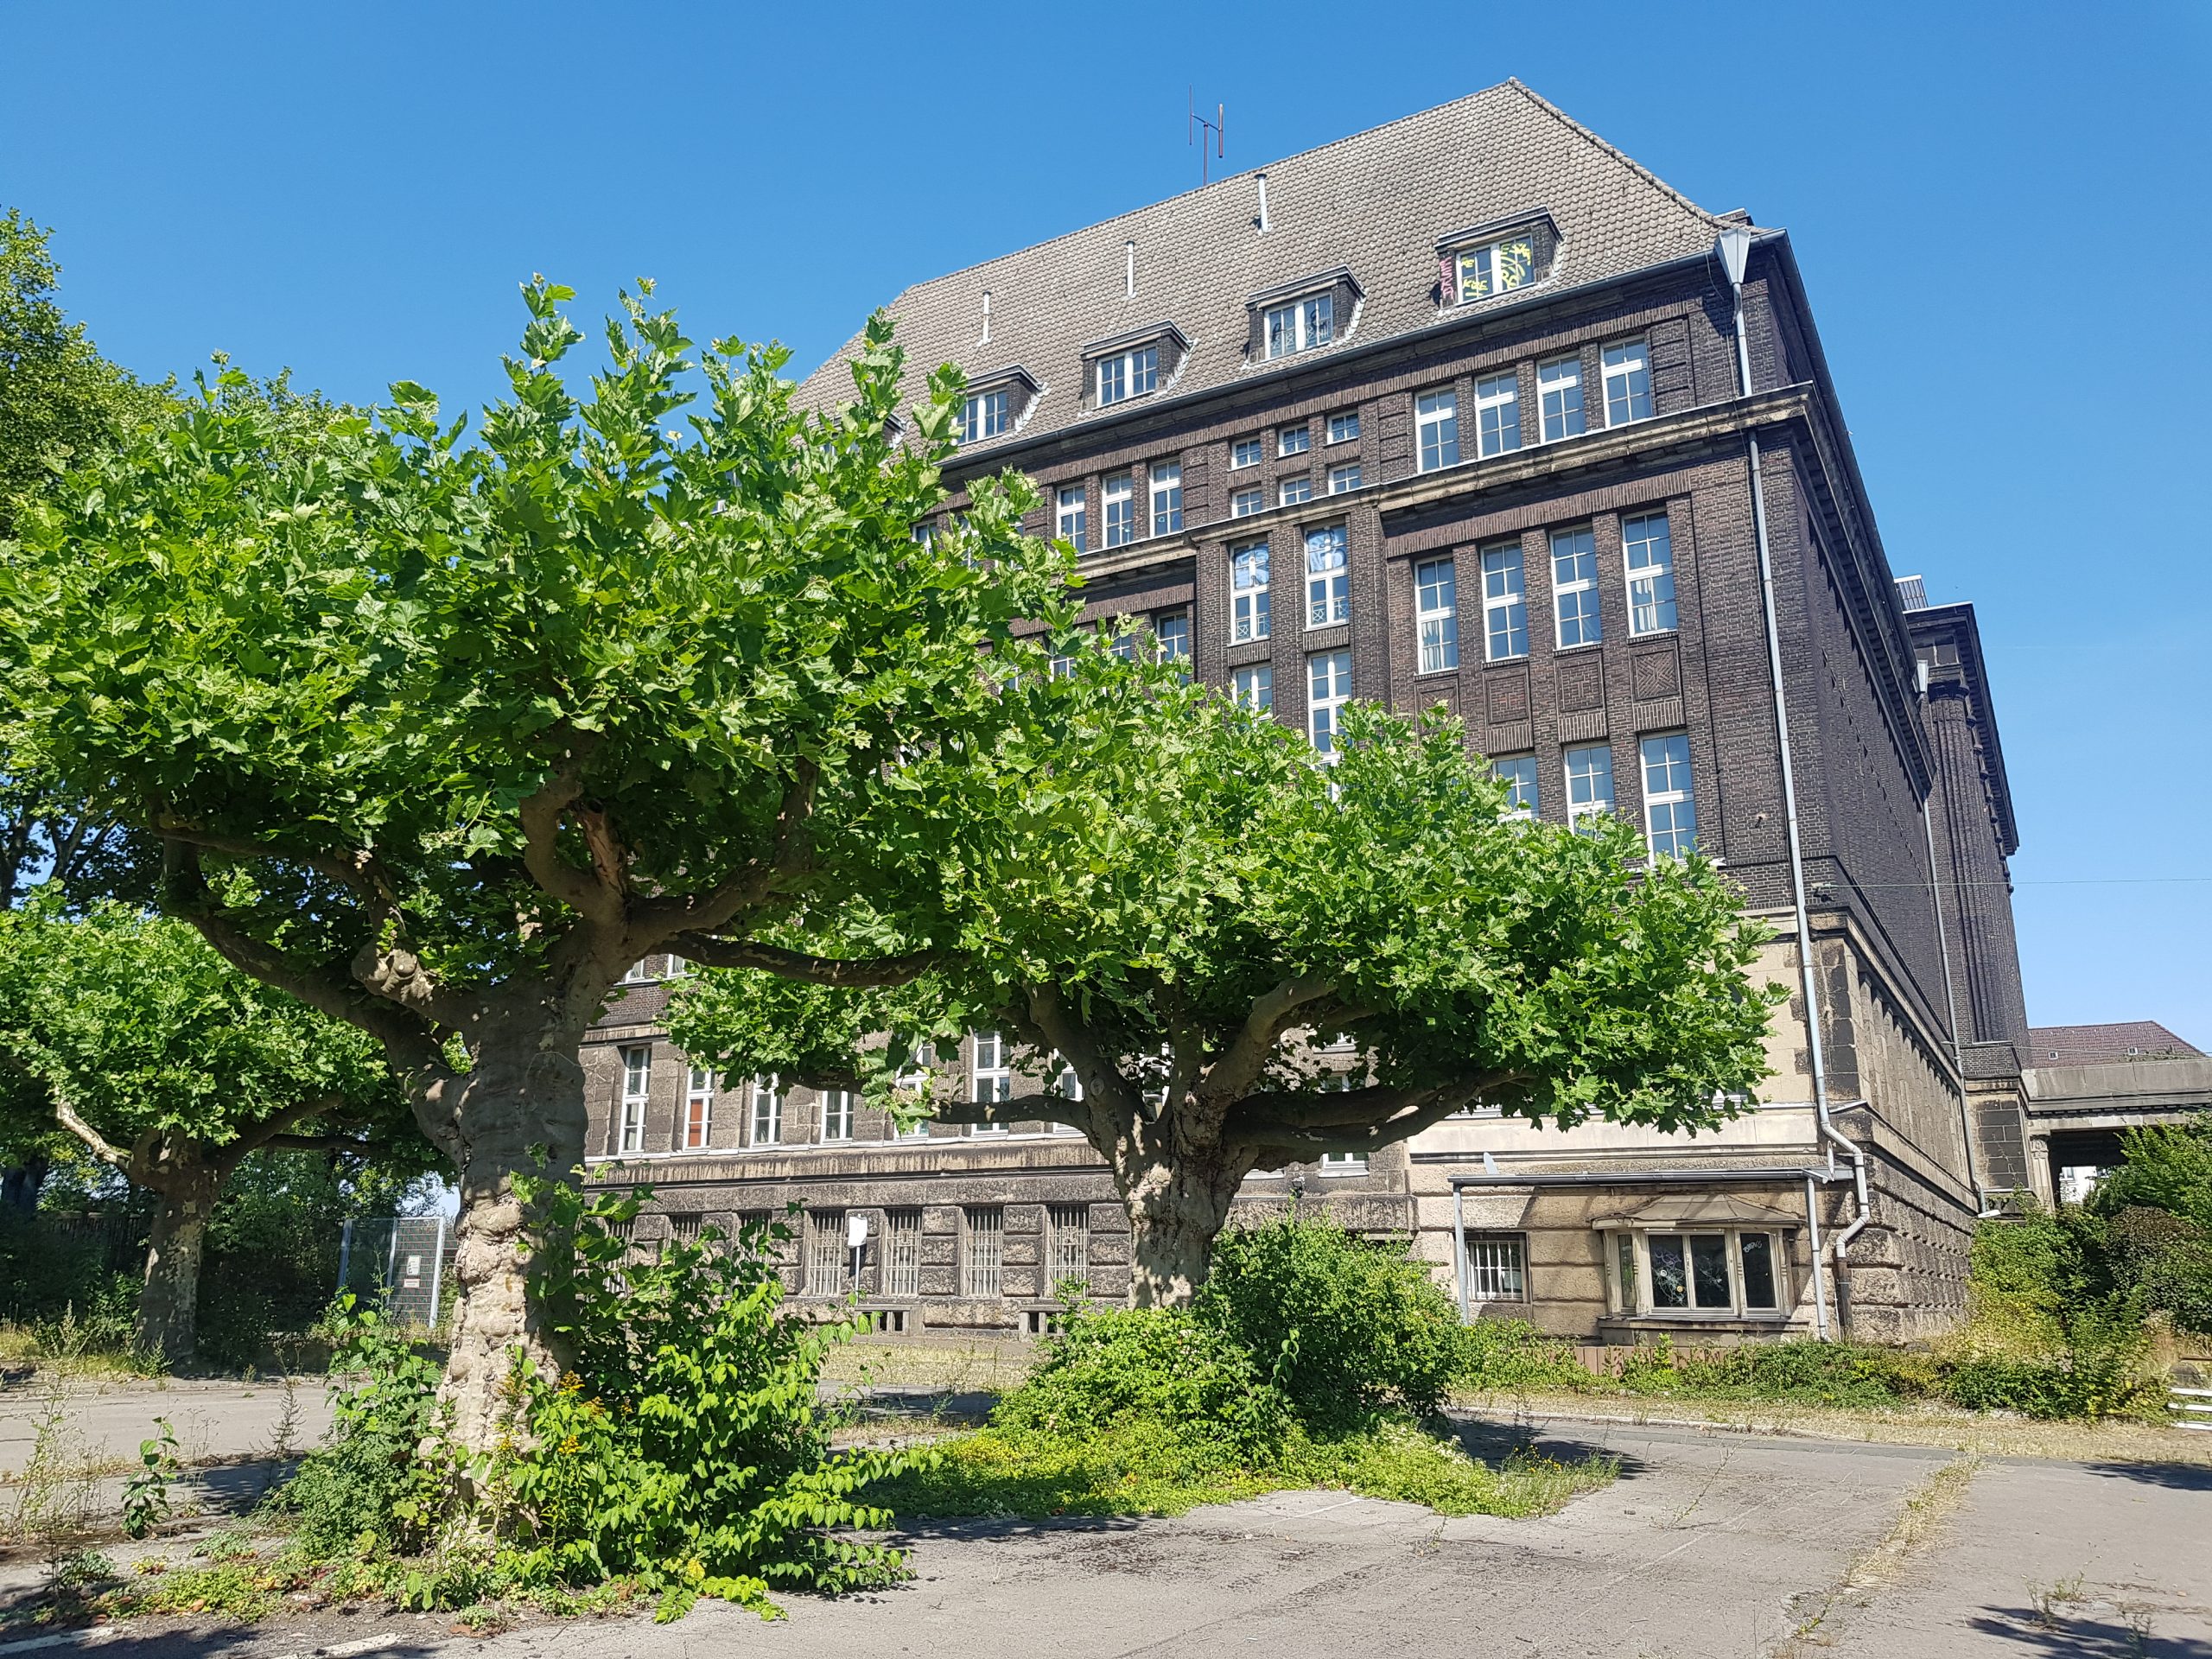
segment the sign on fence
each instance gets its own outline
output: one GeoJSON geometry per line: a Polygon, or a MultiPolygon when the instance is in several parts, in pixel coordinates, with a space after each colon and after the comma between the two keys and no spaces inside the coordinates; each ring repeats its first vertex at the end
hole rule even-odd
{"type": "Polygon", "coordinates": [[[338,1290],[352,1290],[364,1300],[380,1300],[394,1319],[434,1326],[437,1322],[442,1298],[450,1281],[450,1268],[455,1243],[451,1220],[440,1213],[433,1216],[348,1219],[341,1237],[338,1290]]]}

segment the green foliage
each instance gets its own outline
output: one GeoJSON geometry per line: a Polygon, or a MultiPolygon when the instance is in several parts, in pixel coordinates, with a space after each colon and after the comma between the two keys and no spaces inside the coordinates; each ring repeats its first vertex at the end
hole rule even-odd
{"type": "Polygon", "coordinates": [[[1526,1319],[1485,1318],[1474,1320],[1459,1330],[1454,1381],[1456,1387],[1472,1392],[1523,1392],[1552,1389],[1570,1390],[1588,1387],[1592,1375],[1576,1360],[1568,1344],[1544,1333],[1526,1319]]]}
{"type": "Polygon", "coordinates": [[[2151,1311],[2165,1313],[2177,1328],[2200,1335],[2212,1335],[2212,1111],[2206,1111],[2183,1124],[2145,1126],[2123,1135],[2124,1164],[2101,1181],[2088,1207],[2107,1224],[2106,1241],[2113,1278],[2120,1287],[2140,1297],[2151,1311]]]}
{"type": "Polygon", "coordinates": [[[122,1500],[122,1525],[126,1536],[141,1540],[170,1513],[169,1485],[181,1471],[177,1441],[167,1418],[156,1418],[158,1433],[140,1442],[139,1465],[126,1482],[122,1500]]]}
{"type": "Polygon", "coordinates": [[[1462,1339],[1455,1312],[1425,1267],[1408,1260],[1402,1244],[1361,1240],[1328,1220],[1281,1219],[1257,1228],[1226,1230],[1217,1242],[1212,1271],[1196,1303],[1198,1318],[1256,1357],[1306,1423],[1319,1427],[1342,1426],[1390,1403],[1424,1415],[1439,1408],[1459,1359],[1462,1339]]]}

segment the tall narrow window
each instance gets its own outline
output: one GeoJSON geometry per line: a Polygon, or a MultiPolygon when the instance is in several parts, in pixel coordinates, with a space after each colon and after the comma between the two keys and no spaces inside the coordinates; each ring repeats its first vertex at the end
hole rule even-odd
{"type": "Polygon", "coordinates": [[[1190,618],[1185,614],[1177,613],[1154,619],[1154,640],[1156,658],[1160,664],[1176,666],[1188,677],[1191,656],[1190,618]]]}
{"type": "Polygon", "coordinates": [[[1484,1301],[1525,1300],[1524,1240],[1521,1234],[1466,1234],[1465,1246],[1469,1294],[1471,1300],[1484,1301]]]}
{"type": "Polygon", "coordinates": [[[1486,457],[1517,449],[1521,444],[1518,404],[1518,374],[1510,372],[1482,378],[1475,385],[1479,437],[1479,453],[1486,457]]]}
{"type": "Polygon", "coordinates": [[[1416,420],[1420,469],[1425,471],[1456,465],[1459,460],[1456,394],[1449,390],[1421,395],[1416,400],[1416,420]]]}
{"type": "Polygon", "coordinates": [[[1052,1287],[1064,1281],[1087,1281],[1089,1272],[1089,1208],[1084,1204],[1057,1204],[1047,1206],[1049,1277],[1052,1287]]]}
{"type": "Polygon", "coordinates": [[[714,1092],[713,1073],[709,1068],[694,1065],[688,1071],[683,1138],[684,1149],[702,1149],[708,1146],[711,1130],[711,1116],[714,1092]]]}
{"type": "Polygon", "coordinates": [[[1151,533],[1155,537],[1178,532],[1183,528],[1182,470],[1179,462],[1154,463],[1150,471],[1151,533]]]}
{"type": "Polygon", "coordinates": [[[1003,1250],[1003,1209],[997,1205],[969,1205],[963,1208],[962,1267],[963,1296],[971,1299],[995,1298],[1002,1294],[1003,1250]]]}
{"type": "Polygon", "coordinates": [[[1060,488],[1058,493],[1056,533],[1060,539],[1069,542],[1078,554],[1087,550],[1087,499],[1084,486],[1077,485],[1060,488]]]}
{"type": "Polygon", "coordinates": [[[1486,658],[1492,662],[1527,657],[1529,650],[1523,556],[1518,543],[1488,549],[1482,554],[1486,658]]]}
{"type": "Polygon", "coordinates": [[[620,1050],[623,1068],[620,1103],[620,1150],[626,1154],[643,1151],[646,1113],[650,1095],[651,1048],[640,1046],[620,1050]]]}
{"type": "Polygon", "coordinates": [[[853,1139],[855,1103],[853,1093],[847,1090],[824,1090],[821,1104],[821,1141],[826,1143],[849,1141],[853,1139]]]}
{"type": "Polygon", "coordinates": [[[844,1294],[847,1261],[844,1212],[841,1211],[810,1211],[806,1212],[806,1250],[804,1266],[804,1294],[815,1297],[834,1297],[844,1294]]]}
{"type": "Polygon", "coordinates": [[[1608,745],[1599,744],[1567,749],[1564,753],[1568,820],[1571,825],[1595,814],[1611,811],[1613,805],[1611,754],[1608,745]]]}
{"type": "Polygon", "coordinates": [[[1502,758],[1492,762],[1493,775],[1506,785],[1508,793],[1508,816],[1533,819],[1539,810],[1537,763],[1535,755],[1502,758]]]}
{"type": "Polygon", "coordinates": [[[1586,429],[1579,357],[1570,356],[1540,365],[1537,373],[1542,436],[1546,442],[1583,434],[1586,429]]]}
{"type": "Polygon", "coordinates": [[[1268,543],[1263,540],[1231,550],[1232,612],[1230,638],[1231,644],[1269,638],[1270,624],[1268,543]]]}
{"type": "Polygon", "coordinates": [[[1561,649],[1599,643],[1602,638],[1593,534],[1587,529],[1554,532],[1551,543],[1558,645],[1561,649]]]}
{"type": "Polygon", "coordinates": [[[1675,734],[1643,738],[1640,746],[1648,837],[1654,857],[1683,857],[1695,846],[1696,817],[1692,786],[1690,756],[1687,734],[1675,734]]]}
{"type": "Polygon", "coordinates": [[[1335,625],[1349,620],[1348,531],[1342,524],[1307,531],[1305,539],[1307,569],[1307,628],[1335,625]]]}
{"type": "MultiPolygon", "coordinates": [[[[995,1030],[976,1033],[972,1040],[972,1061],[970,1073],[970,1100],[978,1103],[1003,1103],[1011,1096],[1011,1073],[1001,1034],[995,1030]]],[[[981,1135],[1005,1134],[1007,1127],[1003,1124],[977,1124],[971,1128],[971,1135],[981,1135]]]]}
{"type": "Polygon", "coordinates": [[[1351,653],[1347,650],[1315,653],[1307,658],[1309,678],[1308,718],[1310,735],[1315,749],[1325,754],[1335,753],[1343,706],[1351,697],[1351,653]]]}
{"type": "Polygon", "coordinates": [[[1777,1281],[1771,1235],[1749,1232],[1739,1235],[1744,1302],[1746,1309],[1773,1310],[1778,1306],[1777,1281]]]}
{"type": "Polygon", "coordinates": [[[1325,345],[1333,338],[1333,295],[1325,293],[1265,311],[1263,321],[1266,357],[1272,359],[1325,345]]]}
{"type": "Polygon", "coordinates": [[[1134,480],[1129,474],[1122,473],[1106,479],[1102,486],[1104,546],[1111,548],[1127,544],[1137,539],[1136,505],[1134,480]]]}
{"type": "Polygon", "coordinates": [[[920,1295],[921,1212],[918,1208],[893,1208],[885,1211],[885,1236],[883,1243],[884,1294],[889,1298],[911,1299],[920,1295]]]}
{"type": "Polygon", "coordinates": [[[1632,635],[1675,630],[1677,621],[1669,519],[1663,512],[1628,518],[1622,525],[1632,635]]]}
{"type": "Polygon", "coordinates": [[[1459,663],[1456,611],[1456,576],[1453,560],[1444,558],[1422,563],[1416,567],[1415,573],[1420,672],[1427,673],[1457,668],[1459,663]]]}
{"type": "Polygon", "coordinates": [[[1232,681],[1234,698],[1236,702],[1255,711],[1268,711],[1272,705],[1272,666],[1262,664],[1236,669],[1232,681]]]}
{"type": "Polygon", "coordinates": [[[777,1077],[754,1077],[752,1084],[751,1141],[756,1146],[776,1145],[781,1141],[783,1096],[777,1077]]]}
{"type": "Polygon", "coordinates": [[[1009,429],[1011,397],[1008,391],[1003,389],[969,395],[964,401],[962,412],[961,442],[969,443],[1000,435],[1009,429]]]}
{"type": "Polygon", "coordinates": [[[1608,426],[1617,426],[1650,417],[1653,412],[1648,351],[1644,341],[1636,340],[1606,347],[1601,355],[1608,426]]]}

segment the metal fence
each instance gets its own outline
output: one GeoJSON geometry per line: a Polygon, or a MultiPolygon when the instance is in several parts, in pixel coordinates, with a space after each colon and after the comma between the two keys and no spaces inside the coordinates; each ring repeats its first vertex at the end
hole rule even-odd
{"type": "Polygon", "coordinates": [[[452,1218],[441,1215],[353,1219],[346,1222],[341,1238],[337,1289],[350,1290],[364,1300],[380,1300],[393,1319],[435,1326],[450,1292],[455,1239],[452,1218]]]}

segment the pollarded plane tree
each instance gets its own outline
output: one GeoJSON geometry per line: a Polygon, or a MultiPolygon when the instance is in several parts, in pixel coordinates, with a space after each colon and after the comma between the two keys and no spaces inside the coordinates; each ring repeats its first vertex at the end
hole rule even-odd
{"type": "Polygon", "coordinates": [[[526,1217],[517,1175],[575,1168],[588,1148],[579,1042],[630,965],[657,950],[836,980],[901,977],[917,964],[868,951],[831,963],[764,941],[816,908],[864,906],[904,939],[928,943],[942,887],[931,866],[973,820],[969,785],[1056,687],[992,665],[1023,660],[1016,620],[1065,621],[1069,555],[1020,531],[1033,496],[1018,480],[980,483],[951,534],[918,541],[913,527],[940,504],[959,378],[940,370],[918,407],[899,408],[900,358],[879,316],[852,365],[855,397],[826,414],[795,409],[780,348],[693,347],[671,315],[626,295],[587,394],[571,394],[563,361],[582,338],[560,311],[569,292],[537,281],[524,289],[531,315],[508,385],[473,441],[412,383],[375,412],[288,405],[226,372],[173,423],[75,478],[0,548],[0,714],[12,754],[160,843],[163,903],[239,969],[377,1039],[429,1138],[459,1170],[458,1309],[445,1392],[465,1444],[495,1439],[511,1351],[559,1361],[517,1255],[526,1217]]]}
{"type": "Polygon", "coordinates": [[[1375,1154],[1480,1101],[1562,1128],[1593,1117],[1669,1128],[1709,1126],[1733,1111],[1765,1073],[1763,1039],[1778,989],[1748,977],[1762,936],[1719,872],[1704,858],[1650,860],[1634,826],[1611,817],[1572,830],[1519,817],[1457,724],[1438,712],[1412,721],[1355,706],[1334,757],[1318,756],[1300,735],[1198,688],[1128,682],[1122,699],[1150,702],[1159,718],[1119,720],[1071,780],[1039,774],[1028,798],[1001,801],[1016,860],[954,869],[945,906],[960,926],[926,976],[899,989],[835,989],[741,975],[709,976],[678,1001],[671,1020],[678,1041],[732,1070],[858,1084],[899,1109],[953,1124],[1060,1122],[1081,1131],[1109,1165],[1132,1216],[1136,1302],[1181,1302],[1205,1280],[1214,1240],[1246,1175],[1336,1153],[1375,1154]],[[1055,1081],[1003,1102],[951,1098],[912,1068],[918,1041],[993,1027],[1017,1037],[1030,1075],[1055,1081]]]}

